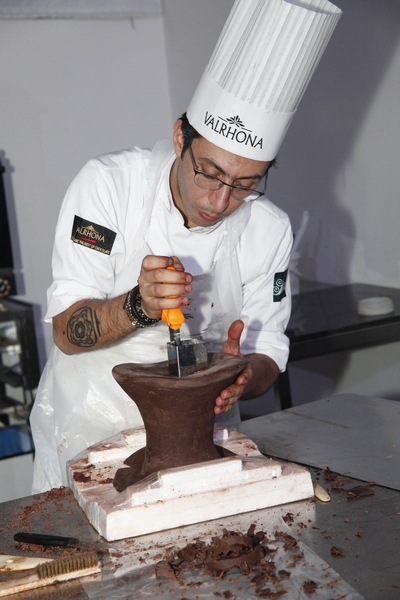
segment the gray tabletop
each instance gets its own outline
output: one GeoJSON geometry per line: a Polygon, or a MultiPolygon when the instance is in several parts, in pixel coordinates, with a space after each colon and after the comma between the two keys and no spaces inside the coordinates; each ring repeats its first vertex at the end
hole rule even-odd
{"type": "Polygon", "coordinates": [[[333,470],[367,482],[372,480],[378,484],[400,491],[400,402],[361,396],[354,394],[343,394],[334,397],[313,402],[253,419],[242,423],[239,427],[240,431],[252,439],[264,454],[306,465],[324,468],[328,465],[333,470]]]}

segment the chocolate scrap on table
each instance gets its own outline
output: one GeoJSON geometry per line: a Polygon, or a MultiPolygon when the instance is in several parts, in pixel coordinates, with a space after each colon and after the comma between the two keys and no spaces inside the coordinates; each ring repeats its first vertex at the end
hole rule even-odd
{"type": "Polygon", "coordinates": [[[250,570],[264,558],[264,548],[260,542],[266,539],[264,531],[255,533],[255,526],[251,526],[246,535],[233,531],[223,530],[223,535],[213,537],[211,543],[207,545],[203,542],[198,542],[189,544],[175,554],[166,557],[166,561],[162,561],[156,565],[156,576],[174,578],[186,567],[201,568],[213,576],[223,578],[230,569],[239,568],[243,574],[248,574],[250,570]]]}
{"type": "Polygon", "coordinates": [[[345,553],[344,549],[340,548],[341,547],[332,546],[330,550],[332,556],[344,556],[345,554],[345,553]]]}
{"type": "Polygon", "coordinates": [[[285,535],[283,538],[285,542],[283,547],[285,551],[290,551],[294,549],[298,546],[297,541],[293,536],[289,535],[285,535]]]}
{"type": "Polygon", "coordinates": [[[284,516],[282,518],[285,523],[289,524],[294,522],[294,514],[289,512],[284,516]]]}
{"type": "Polygon", "coordinates": [[[161,561],[155,565],[155,571],[156,577],[161,577],[171,579],[177,582],[177,578],[174,570],[171,566],[167,561],[161,561]]]}
{"type": "Polygon", "coordinates": [[[265,556],[262,549],[260,546],[249,552],[243,552],[231,558],[224,558],[217,560],[204,562],[204,566],[207,572],[218,577],[220,573],[225,572],[233,568],[237,567],[248,573],[251,568],[258,563],[265,556]]]}
{"type": "Polygon", "coordinates": [[[84,483],[89,481],[91,480],[91,476],[90,474],[86,474],[81,471],[77,471],[73,472],[73,478],[76,482],[80,483],[84,483]]]}
{"type": "Polygon", "coordinates": [[[361,538],[363,535],[364,534],[360,531],[356,531],[354,534],[355,537],[357,537],[361,538]]]}
{"type": "Polygon", "coordinates": [[[319,585],[315,582],[311,580],[306,580],[303,584],[303,589],[307,594],[313,593],[317,590],[318,586],[319,585]]]}
{"type": "Polygon", "coordinates": [[[330,470],[328,466],[326,469],[322,471],[324,478],[327,481],[334,481],[339,475],[336,473],[330,470]]]}
{"type": "Polygon", "coordinates": [[[265,588],[258,591],[256,591],[257,596],[261,598],[266,598],[272,600],[276,599],[284,595],[286,595],[287,592],[284,590],[277,591],[273,591],[269,588],[265,588]]]}
{"type": "MultiPolygon", "coordinates": [[[[254,587],[254,593],[259,598],[277,599],[287,594],[282,582],[290,577],[291,573],[287,569],[276,570],[276,566],[270,556],[279,549],[267,547],[269,540],[265,532],[256,530],[253,524],[245,534],[224,529],[222,535],[213,537],[210,543],[199,541],[194,542],[179,550],[175,551],[171,548],[161,561],[155,565],[155,573],[157,577],[174,580],[180,585],[185,585],[185,571],[189,570],[193,571],[198,570],[223,580],[231,569],[239,569],[243,576],[249,576],[249,581],[254,587]]],[[[297,541],[293,536],[281,531],[275,531],[274,536],[276,541],[280,542],[286,552],[292,552],[288,557],[292,562],[290,566],[295,566],[296,561],[304,558],[304,552],[300,550],[297,541]]]]}
{"type": "Polygon", "coordinates": [[[291,574],[290,573],[290,572],[284,569],[282,569],[278,571],[278,574],[281,578],[286,579],[284,578],[289,578],[291,574]]]}
{"type": "Polygon", "coordinates": [[[341,490],[344,486],[348,484],[350,480],[350,478],[346,476],[342,476],[338,475],[331,483],[330,488],[333,490],[341,490]]]}
{"type": "Polygon", "coordinates": [[[363,497],[370,496],[374,495],[374,489],[373,491],[370,487],[362,486],[357,486],[355,487],[345,491],[346,499],[357,499],[363,497]]]}
{"type": "Polygon", "coordinates": [[[291,550],[297,547],[297,540],[292,536],[281,531],[275,531],[275,538],[276,540],[281,539],[284,543],[284,550],[287,551],[291,550]]]}

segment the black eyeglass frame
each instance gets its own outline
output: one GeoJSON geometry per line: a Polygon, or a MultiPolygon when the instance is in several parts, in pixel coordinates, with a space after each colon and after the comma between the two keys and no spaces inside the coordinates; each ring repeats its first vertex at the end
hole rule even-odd
{"type": "Polygon", "coordinates": [[[191,160],[194,173],[194,183],[201,189],[208,191],[215,191],[222,188],[222,186],[226,186],[230,188],[230,194],[235,200],[243,202],[248,202],[256,200],[265,194],[266,188],[268,169],[261,179],[264,178],[264,191],[259,191],[255,189],[242,186],[238,186],[232,185],[223,181],[217,177],[209,174],[197,168],[191,147],[192,146],[188,146],[189,155],[191,160]],[[196,179],[197,175],[205,176],[209,180],[214,181],[219,183],[216,188],[211,188],[200,185],[196,179]],[[247,191],[249,192],[248,196],[244,196],[243,198],[236,198],[233,192],[234,190],[247,191]]]}

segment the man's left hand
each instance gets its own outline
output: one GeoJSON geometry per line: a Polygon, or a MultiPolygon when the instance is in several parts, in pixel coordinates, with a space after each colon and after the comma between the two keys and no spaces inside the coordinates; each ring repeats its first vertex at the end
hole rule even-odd
{"type": "MultiPolygon", "coordinates": [[[[216,398],[214,410],[214,414],[220,414],[231,409],[233,405],[237,402],[242,395],[247,384],[253,376],[253,370],[249,362],[249,364],[245,370],[239,375],[234,383],[220,392],[220,395],[216,398]]],[[[222,353],[226,353],[244,358],[240,351],[240,338],[245,324],[240,320],[236,320],[231,325],[228,331],[228,338],[222,349],[222,353]]]]}

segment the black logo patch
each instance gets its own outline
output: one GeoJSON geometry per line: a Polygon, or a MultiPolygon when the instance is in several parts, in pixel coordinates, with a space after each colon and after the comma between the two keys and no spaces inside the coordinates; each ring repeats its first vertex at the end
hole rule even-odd
{"type": "Polygon", "coordinates": [[[288,270],[283,272],[279,272],[275,273],[274,279],[273,292],[273,302],[279,302],[286,297],[286,282],[288,270]]]}
{"type": "Polygon", "coordinates": [[[115,239],[116,233],[102,226],[90,221],[88,221],[79,216],[75,216],[72,231],[71,240],[75,243],[85,246],[108,255],[110,255],[115,239]]]}

